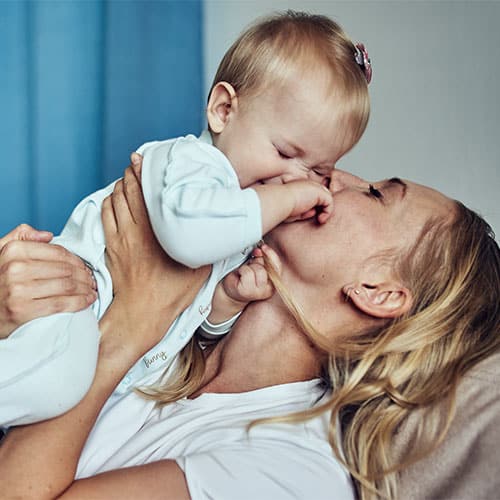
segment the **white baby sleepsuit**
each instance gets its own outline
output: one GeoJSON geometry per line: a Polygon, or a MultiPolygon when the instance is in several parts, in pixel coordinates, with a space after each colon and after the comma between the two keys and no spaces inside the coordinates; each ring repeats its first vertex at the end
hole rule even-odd
{"type": "MultiPolygon", "coordinates": [[[[262,236],[260,201],[254,189],[241,189],[236,174],[225,155],[212,145],[209,133],[205,131],[199,138],[191,135],[171,140],[147,143],[137,150],[143,155],[142,187],[151,224],[159,242],[171,257],[193,268],[213,263],[212,272],[193,302],[175,321],[162,340],[133,366],[114,392],[121,394],[140,384],[155,381],[175,354],[181,350],[210,312],[213,293],[217,282],[229,272],[243,263],[254,245],[262,236]]],[[[0,426],[20,425],[49,418],[68,410],[84,396],[92,381],[97,359],[99,336],[97,319],[102,317],[113,298],[113,284],[105,262],[105,242],[101,219],[101,203],[113,190],[113,184],[88,196],[76,207],[61,234],[54,241],[80,256],[93,270],[98,286],[98,300],[88,309],[75,313],[64,313],[36,319],[20,327],[7,338],[0,341],[0,426]]]]}

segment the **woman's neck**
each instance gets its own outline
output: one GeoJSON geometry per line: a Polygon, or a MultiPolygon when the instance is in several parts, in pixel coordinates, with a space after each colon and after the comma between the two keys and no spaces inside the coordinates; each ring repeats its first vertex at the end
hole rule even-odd
{"type": "Polygon", "coordinates": [[[204,379],[201,388],[193,397],[205,392],[244,392],[273,385],[312,379],[319,374],[319,354],[311,345],[306,337],[298,330],[293,321],[276,299],[263,302],[256,302],[249,305],[241,316],[231,333],[216,346],[208,356],[204,379]]]}

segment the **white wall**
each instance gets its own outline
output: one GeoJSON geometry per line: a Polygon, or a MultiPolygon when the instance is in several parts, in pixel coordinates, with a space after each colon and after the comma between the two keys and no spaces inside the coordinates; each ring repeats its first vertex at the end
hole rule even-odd
{"type": "Polygon", "coordinates": [[[491,224],[500,238],[500,208],[498,203],[500,186],[500,28],[500,2],[458,1],[367,1],[205,0],[205,72],[207,90],[224,52],[244,27],[255,18],[270,12],[290,8],[325,14],[336,19],[354,40],[366,43],[373,65],[374,73],[371,85],[372,112],[368,128],[360,142],[337,166],[374,180],[396,175],[435,187],[480,212],[491,224]]]}

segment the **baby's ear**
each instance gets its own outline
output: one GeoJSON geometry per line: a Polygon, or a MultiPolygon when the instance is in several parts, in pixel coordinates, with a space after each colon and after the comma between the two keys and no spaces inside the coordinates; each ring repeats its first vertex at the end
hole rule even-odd
{"type": "Polygon", "coordinates": [[[364,283],[350,284],[343,287],[343,292],[356,308],[364,313],[376,318],[395,318],[401,316],[410,310],[413,300],[411,291],[396,281],[380,283],[364,283]]]}
{"type": "Polygon", "coordinates": [[[238,104],[238,99],[235,90],[232,85],[226,82],[218,82],[213,88],[210,94],[207,107],[207,119],[210,130],[214,133],[221,133],[225,127],[231,114],[236,111],[238,104]]]}

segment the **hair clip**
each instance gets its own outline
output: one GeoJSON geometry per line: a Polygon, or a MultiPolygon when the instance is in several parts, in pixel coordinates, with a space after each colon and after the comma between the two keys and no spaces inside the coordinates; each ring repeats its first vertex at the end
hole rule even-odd
{"type": "Polygon", "coordinates": [[[372,76],[372,69],[371,62],[364,44],[360,43],[355,44],[356,51],[354,55],[356,63],[363,69],[367,83],[370,83],[372,76]]]}

